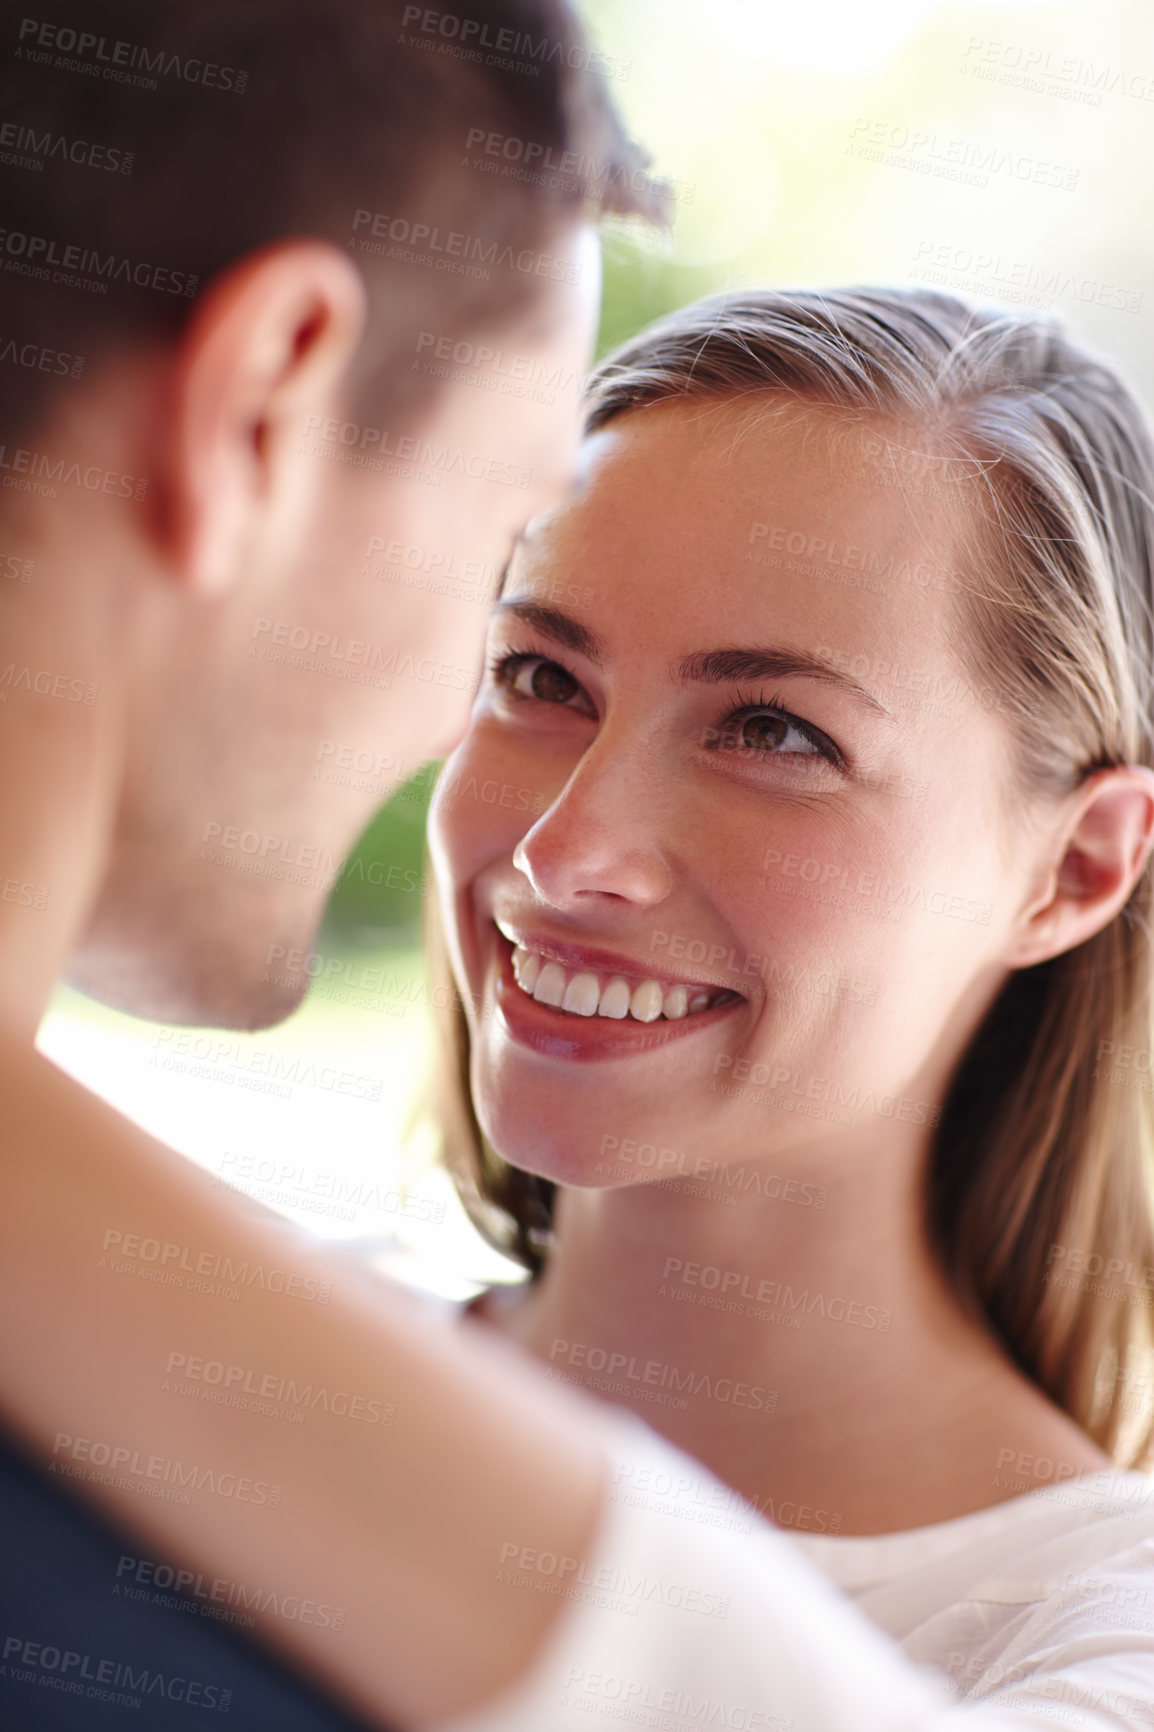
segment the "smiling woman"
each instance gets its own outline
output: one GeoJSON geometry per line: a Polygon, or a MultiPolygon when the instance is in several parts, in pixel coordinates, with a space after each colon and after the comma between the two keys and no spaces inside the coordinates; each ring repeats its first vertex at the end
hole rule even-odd
{"type": "MultiPolygon", "coordinates": [[[[31,1159],[6,1174],[0,1244],[0,1372],[13,1422],[53,1472],[89,1474],[103,1509],[131,1515],[143,1558],[262,1588],[253,1633],[284,1645],[287,1601],[346,1609],[340,1629],[292,1623],[299,1656],[372,1723],[471,1732],[576,1732],[607,1717],[845,1732],[1049,1726],[1057,1702],[1089,1732],[1154,1725],[1154,1487],[1149,1476],[1152,1243],[1148,1095],[1127,1085],[1149,1050],[1148,862],[1154,830],[1150,702],[1154,457],[1140,411],[1116,378],[1048,326],[976,312],[944,296],[857,291],[725,298],[642,337],[598,375],[579,492],[529,528],[512,563],[471,725],[438,790],[433,835],[446,939],[463,1002],[474,1160],[460,1182],[494,1232],[514,1222],[532,1282],[445,1318],[263,1220],[25,1053],[0,1055],[0,1092],[31,1159]],[[270,1396],[234,1407],[193,1397],[192,1359],[270,1396]],[[327,1394],[302,1428],[271,1423],[290,1388],[327,1394]],[[158,1279],[141,1311],[128,1239],[158,1279]],[[236,1303],[205,1306],[203,1288],[229,1277],[236,1303]],[[191,1485],[187,1502],[140,1496],[148,1486],[191,1485]]],[[[13,1615],[12,1653],[31,1669],[43,1637],[13,1615]]]]}
{"type": "MultiPolygon", "coordinates": [[[[1151,445],[1141,410],[1114,374],[1046,320],[1020,318],[926,291],[852,290],[721,295],[663,321],[605,361],[592,379],[581,491],[522,537],[490,633],[490,670],[446,785],[489,776],[528,792],[520,811],[438,801],[431,828],[447,954],[462,992],[447,1028],[446,1148],[462,1197],[481,1230],[530,1270],[528,1285],[472,1309],[550,1364],[558,1342],[597,1342],[621,1364],[692,1361],[780,1392],[772,1452],[746,1414],[697,1401],[653,1409],[653,1392],[620,1379],[610,1390],[758,1505],[837,1509],[843,1533],[877,1534],[955,1518],[1097,1467],[1147,1462],[1152,1430],[1152,1096],[1105,1059],[1122,1049],[1148,1053],[1151,772],[1151,445]],[[829,1197],[820,1217],[780,1206],[782,1174],[829,1197]],[[826,1301],[851,1292],[850,1308],[894,1321],[866,1337],[826,1301]],[[999,1472],[1008,1460],[1048,1463],[1048,1476],[999,1472]],[[763,1325],[810,1320],[804,1343],[763,1325]],[[582,587],[580,607],[537,600],[582,587]]],[[[569,1379],[607,1392],[590,1361],[569,1379]]]]}

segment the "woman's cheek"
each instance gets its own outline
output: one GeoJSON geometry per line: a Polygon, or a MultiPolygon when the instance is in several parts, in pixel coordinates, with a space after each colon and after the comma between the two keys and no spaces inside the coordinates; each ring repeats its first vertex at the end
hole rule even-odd
{"type": "Polygon", "coordinates": [[[446,763],[440,779],[432,824],[434,835],[441,839],[456,883],[498,858],[509,854],[545,807],[521,754],[501,742],[479,736],[465,741],[446,763]]]}

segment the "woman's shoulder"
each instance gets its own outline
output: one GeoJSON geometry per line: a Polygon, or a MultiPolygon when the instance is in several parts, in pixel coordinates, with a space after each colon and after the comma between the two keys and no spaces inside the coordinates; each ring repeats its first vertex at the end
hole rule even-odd
{"type": "Polygon", "coordinates": [[[1154,1632],[1154,1477],[1121,1469],[1098,1470],[932,1526],[873,1536],[842,1536],[777,1527],[634,1413],[616,1411],[609,1426],[617,1458],[613,1492],[675,1529],[704,1522],[729,1531],[737,1544],[758,1549],[768,1532],[787,1541],[794,1556],[801,1554],[839,1588],[859,1601],[892,1634],[901,1636],[927,1615],[972,1603],[1009,1608],[1048,1605],[1052,1612],[1124,1595],[1124,1584],[1143,1584],[1147,1624],[1154,1632]]]}
{"type": "Polygon", "coordinates": [[[896,1583],[941,1581],[961,1598],[969,1595],[1007,1603],[1033,1603],[1060,1595],[1080,1567],[1105,1566],[1109,1558],[1129,1558],[1133,1566],[1154,1572],[1154,1480],[1142,1473],[1111,1468],[1091,1471],[931,1526],[869,1536],[797,1535],[803,1550],[845,1589],[858,1595],[896,1583]]]}
{"type": "Polygon", "coordinates": [[[1019,1501],[1047,1506],[1065,1522],[978,1577],[955,1608],[919,1628],[904,1645],[913,1657],[934,1660],[951,1673],[955,1686],[968,1700],[995,1700],[1003,1708],[1033,1706],[1039,1698],[1078,1710],[1082,1725],[1151,1725],[1154,1721],[1154,1698],[1149,1681],[1154,1674],[1154,1483],[1144,1474],[1104,1470],[1019,1501]]]}
{"type": "Polygon", "coordinates": [[[1036,1542],[1025,1547],[999,1571],[1001,1598],[1087,1605],[1087,1594],[1102,1596],[1109,1581],[1140,1578],[1146,1583],[1147,1626],[1154,1632],[1154,1479],[1144,1473],[1106,1468],[1033,1493],[1017,1502],[1037,1508],[1042,1522],[1036,1542]]]}

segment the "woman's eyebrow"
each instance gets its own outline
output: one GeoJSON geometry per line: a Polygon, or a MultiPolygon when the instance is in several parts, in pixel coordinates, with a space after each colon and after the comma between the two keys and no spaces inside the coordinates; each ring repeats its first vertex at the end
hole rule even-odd
{"type": "MultiPolygon", "coordinates": [[[[876,712],[892,722],[897,718],[870,692],[832,662],[807,651],[784,646],[779,648],[728,648],[695,652],[682,658],[673,671],[678,682],[719,684],[799,675],[835,684],[857,696],[876,712]]],[[[604,662],[605,639],[560,608],[529,600],[502,600],[494,611],[499,615],[510,614],[538,630],[543,635],[581,655],[599,668],[604,662]]]]}
{"type": "Polygon", "coordinates": [[[682,658],[676,669],[675,677],[682,683],[702,682],[716,684],[752,680],[771,680],[792,675],[800,675],[839,685],[859,697],[875,711],[891,721],[896,719],[878,699],[855,679],[824,658],[806,651],[788,647],[774,648],[748,647],[695,652],[682,658]]]}
{"type": "Polygon", "coordinates": [[[501,600],[495,611],[498,615],[511,614],[555,641],[581,655],[599,668],[603,663],[604,641],[600,635],[584,625],[559,608],[528,600],[501,600]]]}

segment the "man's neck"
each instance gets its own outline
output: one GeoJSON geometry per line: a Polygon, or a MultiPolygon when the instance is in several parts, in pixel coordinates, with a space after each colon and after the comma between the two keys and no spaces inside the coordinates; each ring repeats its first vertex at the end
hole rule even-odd
{"type": "Polygon", "coordinates": [[[86,922],[107,853],[118,804],[123,718],[115,659],[108,649],[113,636],[111,596],[102,589],[92,550],[64,547],[48,525],[35,545],[33,580],[5,586],[0,598],[0,1016],[8,1038],[31,1042],[53,989],[86,922]]]}

